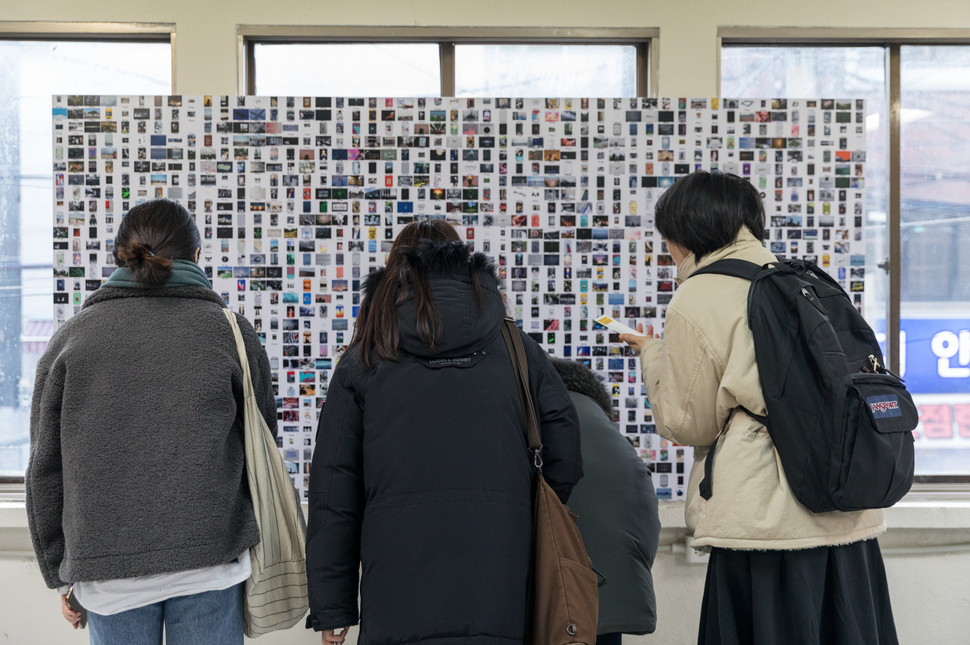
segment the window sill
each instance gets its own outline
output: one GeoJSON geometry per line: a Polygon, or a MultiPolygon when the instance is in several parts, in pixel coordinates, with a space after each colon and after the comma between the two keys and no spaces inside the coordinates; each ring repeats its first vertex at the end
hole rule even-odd
{"type": "MultiPolygon", "coordinates": [[[[880,537],[880,542],[885,548],[931,547],[964,544],[970,544],[970,495],[953,498],[919,494],[909,496],[885,512],[888,532],[880,537]]],[[[25,504],[15,502],[0,502],[0,556],[32,556],[25,504]]],[[[682,541],[687,534],[684,502],[660,502],[659,513],[662,528],[660,542],[663,546],[682,541]]],[[[305,503],[302,510],[307,514],[307,507],[305,503]]]]}
{"type": "MultiPolygon", "coordinates": [[[[970,529],[970,499],[912,499],[908,497],[885,511],[887,524],[890,529],[970,529]]],[[[0,502],[0,529],[28,528],[27,519],[24,502],[0,502]]],[[[662,527],[673,529],[685,529],[685,502],[661,502],[658,508],[662,527]]],[[[307,504],[302,504],[304,515],[307,511],[307,504]]]]}

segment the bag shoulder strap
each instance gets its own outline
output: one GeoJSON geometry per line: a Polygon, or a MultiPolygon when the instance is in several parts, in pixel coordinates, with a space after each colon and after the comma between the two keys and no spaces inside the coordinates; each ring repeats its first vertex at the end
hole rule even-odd
{"type": "MultiPolygon", "coordinates": [[[[690,279],[696,275],[711,274],[724,275],[754,282],[764,269],[757,264],[743,260],[729,258],[716,261],[709,265],[691,274],[690,279]]],[[[726,429],[733,415],[732,413],[726,421],[724,426],[711,446],[705,459],[704,470],[704,476],[699,485],[699,493],[703,499],[709,500],[713,492],[713,476],[714,456],[720,438],[726,429]]],[[[754,414],[742,406],[739,409],[766,426],[768,418],[754,414]]]]}
{"type": "Polygon", "coordinates": [[[507,346],[512,363],[526,426],[529,450],[535,455],[537,467],[541,468],[541,451],[542,447],[541,436],[529,386],[528,360],[519,331],[513,319],[506,318],[502,326],[502,333],[507,346]]]}
{"type": "Polygon", "coordinates": [[[226,308],[223,312],[227,319],[232,330],[237,348],[238,357],[243,374],[244,397],[248,397],[254,396],[254,387],[244,341],[234,313],[230,309],[226,308]]]}
{"type": "Polygon", "coordinates": [[[730,276],[746,280],[753,282],[759,273],[763,270],[761,266],[752,262],[736,259],[729,258],[716,261],[709,265],[698,270],[691,274],[690,278],[700,275],[707,274],[714,274],[730,276]]]}
{"type": "MultiPolygon", "coordinates": [[[[247,460],[254,460],[257,453],[262,454],[264,458],[272,462],[268,467],[281,473],[281,481],[291,482],[282,460],[282,456],[277,448],[255,400],[255,390],[244,339],[234,313],[227,308],[222,310],[232,330],[243,375],[243,386],[246,403],[243,407],[243,417],[246,428],[245,437],[247,460]],[[264,444],[265,437],[269,437],[268,441],[273,445],[264,444]],[[250,433],[251,428],[257,429],[250,433]]],[[[305,520],[300,510],[299,494],[293,485],[293,500],[296,506],[290,506],[287,501],[279,502],[287,507],[284,511],[295,517],[299,513],[299,521],[303,523],[305,532],[305,520]]],[[[259,504],[260,491],[254,481],[257,469],[246,469],[249,474],[250,487],[255,509],[259,504]]],[[[263,480],[270,476],[265,468],[259,471],[263,480]]],[[[257,525],[261,521],[257,511],[257,525]]]]}

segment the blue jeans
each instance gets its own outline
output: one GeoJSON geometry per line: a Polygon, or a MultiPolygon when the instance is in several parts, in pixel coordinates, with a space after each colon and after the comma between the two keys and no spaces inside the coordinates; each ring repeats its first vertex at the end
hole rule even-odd
{"type": "Polygon", "coordinates": [[[90,645],[162,645],[163,625],[165,632],[167,645],[243,645],[243,598],[244,582],[227,589],[171,598],[167,600],[107,616],[89,612],[90,645]]]}

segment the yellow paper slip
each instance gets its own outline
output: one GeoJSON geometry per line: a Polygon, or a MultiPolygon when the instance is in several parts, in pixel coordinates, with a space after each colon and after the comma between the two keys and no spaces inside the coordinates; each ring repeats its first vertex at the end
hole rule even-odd
{"type": "Polygon", "coordinates": [[[601,316],[594,321],[606,327],[612,331],[621,334],[631,334],[640,336],[644,336],[646,335],[607,316],[601,316]]]}

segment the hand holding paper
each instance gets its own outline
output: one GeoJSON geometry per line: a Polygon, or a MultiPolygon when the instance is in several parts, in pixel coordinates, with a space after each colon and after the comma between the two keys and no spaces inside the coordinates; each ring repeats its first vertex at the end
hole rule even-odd
{"type": "Polygon", "coordinates": [[[627,326],[605,315],[596,319],[594,321],[616,333],[621,334],[644,335],[642,333],[627,326]]]}
{"type": "Polygon", "coordinates": [[[646,341],[652,338],[660,339],[660,335],[654,335],[653,325],[648,325],[644,335],[643,324],[638,324],[636,331],[631,328],[618,322],[607,316],[603,316],[595,320],[598,323],[605,326],[612,331],[620,333],[619,340],[628,344],[633,351],[633,355],[640,355],[643,346],[646,341]]]}

